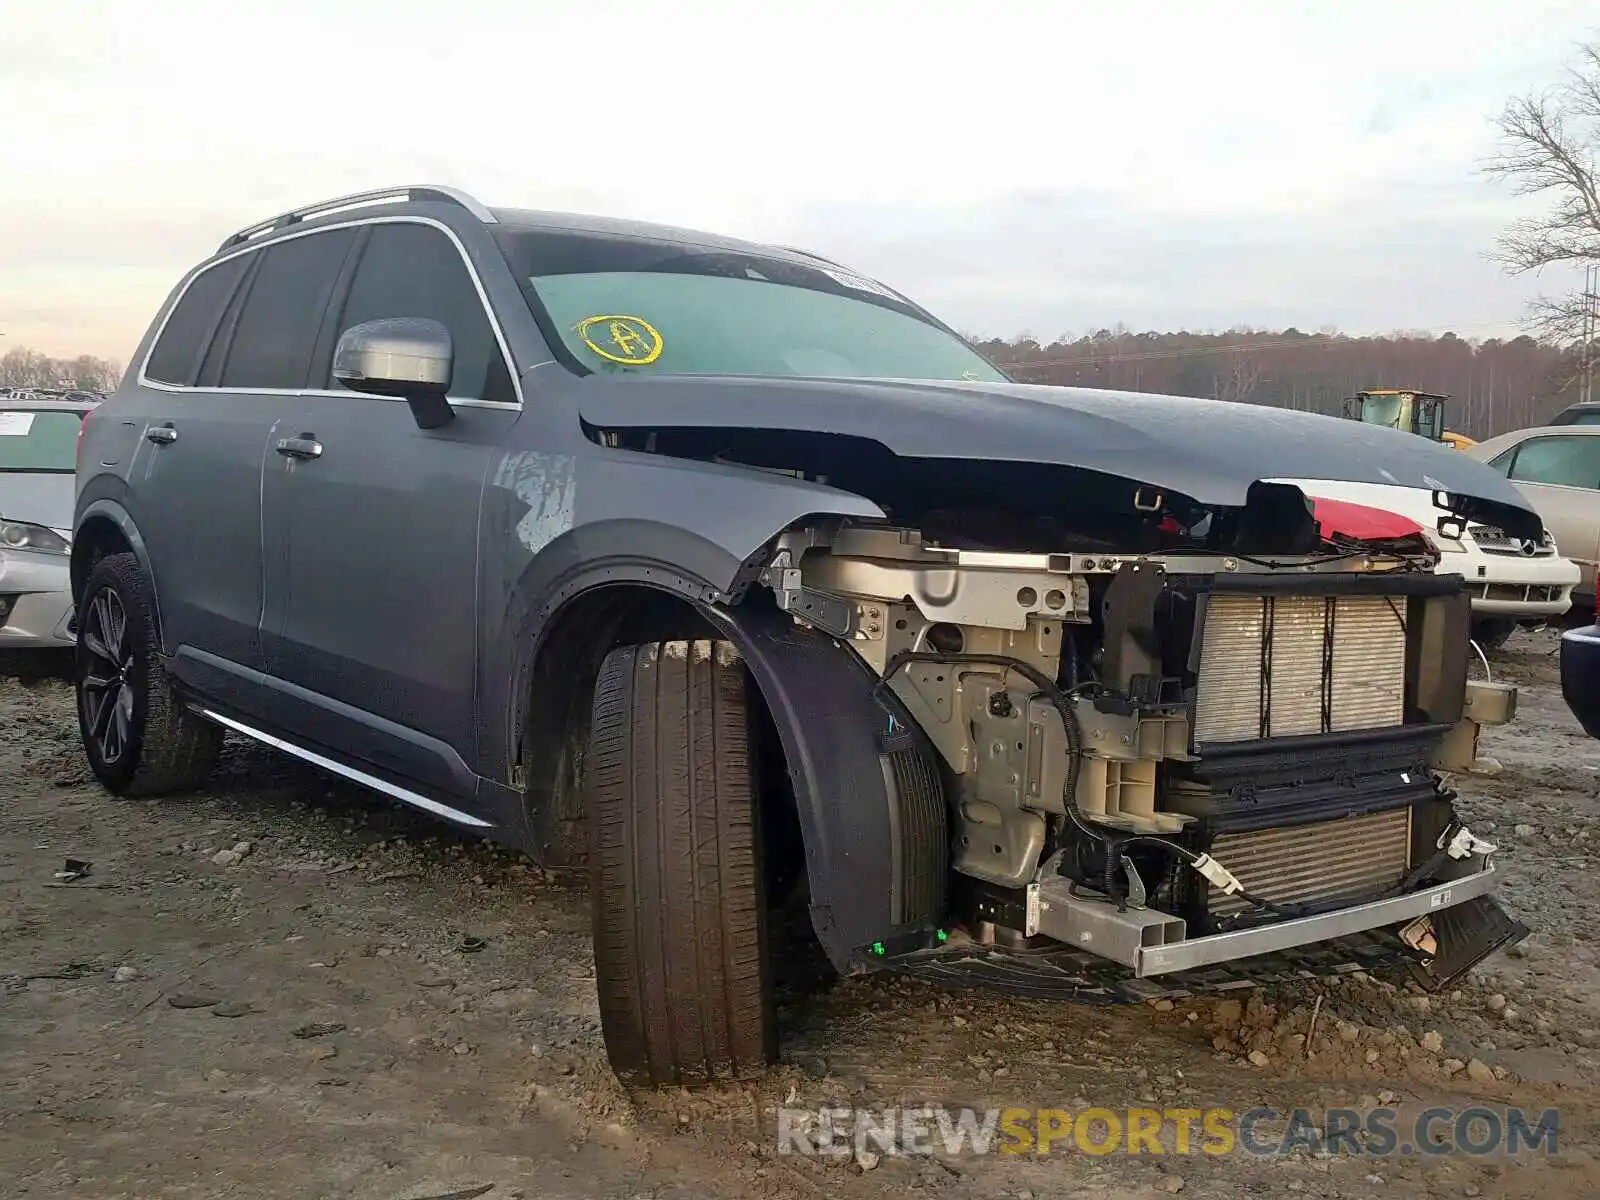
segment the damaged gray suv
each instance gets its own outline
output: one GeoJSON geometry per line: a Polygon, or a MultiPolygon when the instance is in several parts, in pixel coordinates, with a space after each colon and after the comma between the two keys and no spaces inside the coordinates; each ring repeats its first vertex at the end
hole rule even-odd
{"type": "Polygon", "coordinates": [[[1437,986],[1526,932],[1490,900],[1493,847],[1462,825],[1447,780],[1475,763],[1479,726],[1512,719],[1515,690],[1468,681],[1470,603],[1460,576],[1440,576],[1429,529],[1359,521],[1282,480],[1342,479],[1432,489],[1444,522],[1480,521],[1537,540],[1541,522],[1512,484],[1461,453],[1357,422],[1183,398],[1017,384],[894,288],[814,254],[664,227],[485,206],[447,188],[417,187],[336,199],[238,231],[176,286],[114,394],[88,417],[80,448],[71,570],[79,622],[76,681],[83,741],[95,774],[113,793],[148,794],[200,785],[231,730],[590,879],[604,1041],[617,1074],[642,1086],[725,1080],[759,1072],[776,1055],[773,938],[804,923],[837,972],[886,969],[1060,997],[1128,998],[1277,975],[1394,961],[1437,986]]]}

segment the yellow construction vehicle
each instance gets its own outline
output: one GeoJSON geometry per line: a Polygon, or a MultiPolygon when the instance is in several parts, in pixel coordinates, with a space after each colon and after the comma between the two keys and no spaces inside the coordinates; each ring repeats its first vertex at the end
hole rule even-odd
{"type": "Polygon", "coordinates": [[[1445,410],[1449,397],[1413,389],[1376,388],[1359,391],[1345,403],[1345,416],[1368,423],[1401,429],[1462,449],[1476,444],[1475,440],[1463,434],[1445,430],[1445,410]]]}

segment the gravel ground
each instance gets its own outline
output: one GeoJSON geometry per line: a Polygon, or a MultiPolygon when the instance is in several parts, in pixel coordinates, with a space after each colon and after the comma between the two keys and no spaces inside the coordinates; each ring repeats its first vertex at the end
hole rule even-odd
{"type": "Polygon", "coordinates": [[[949,1197],[1489,1196],[1588,1197],[1600,1193],[1600,959],[1592,932],[1600,915],[1600,743],[1585,738],[1558,698],[1553,636],[1518,634],[1490,665],[1523,687],[1519,721],[1485,739],[1500,773],[1458,782],[1472,827],[1501,843],[1502,898],[1536,933],[1444,997],[1364,975],[1109,1010],[938,990],[914,981],[869,977],[796,998],[782,1011],[784,1064],[759,1088],[629,1099],[604,1067],[582,890],[493,847],[466,839],[251,745],[232,745],[207,792],[153,802],[116,801],[87,780],[66,685],[0,679],[0,1172],[6,1197],[272,1197],[407,1200],[444,1196],[613,1198],[883,1196],[914,1191],[949,1197]],[[829,1161],[774,1154],[775,1111],[779,1104],[1178,1107],[1493,1106],[1561,1109],[1559,1153],[1438,1157],[1056,1154],[829,1161]],[[55,878],[70,857],[93,865],[73,883],[55,878]]]}

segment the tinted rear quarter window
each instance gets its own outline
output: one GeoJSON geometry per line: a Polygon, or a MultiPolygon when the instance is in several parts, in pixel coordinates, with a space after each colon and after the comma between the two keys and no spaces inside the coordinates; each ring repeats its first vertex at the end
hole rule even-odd
{"type": "MultiPolygon", "coordinates": [[[[209,344],[203,355],[194,385],[202,389],[219,387],[222,365],[238,321],[239,313],[249,288],[252,267],[247,265],[244,274],[246,282],[236,289],[231,299],[220,314],[209,344]]],[[[241,256],[241,261],[252,265],[259,254],[254,252],[241,256]]]]}
{"type": "MultiPolygon", "coordinates": [[[[444,233],[434,227],[410,222],[393,222],[373,225],[338,324],[339,332],[371,320],[399,317],[429,318],[442,322],[452,336],[454,359],[449,393],[452,397],[515,401],[511,380],[482,302],[456,246],[444,233]]],[[[317,386],[338,389],[331,375],[317,386]]]]}
{"type": "Polygon", "coordinates": [[[223,387],[254,389],[296,389],[304,387],[313,345],[356,231],[343,229],[311,234],[267,246],[261,251],[262,261],[251,282],[230,343],[221,376],[223,387]]]}
{"type": "Polygon", "coordinates": [[[247,256],[237,256],[207,269],[196,276],[182,295],[166,323],[148,359],[144,372],[147,378],[174,385],[186,385],[192,382],[198,358],[244,269],[247,256]]]}

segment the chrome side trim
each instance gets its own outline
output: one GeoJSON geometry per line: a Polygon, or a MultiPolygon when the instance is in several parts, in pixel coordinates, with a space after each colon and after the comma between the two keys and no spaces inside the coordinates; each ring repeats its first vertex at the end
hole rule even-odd
{"type": "Polygon", "coordinates": [[[219,249],[225,249],[241,244],[251,237],[270,230],[282,222],[287,223],[377,203],[419,200],[442,200],[456,204],[485,224],[497,224],[498,220],[489,209],[467,193],[450,187],[431,185],[403,185],[391,188],[380,189],[333,198],[290,210],[250,225],[230,236],[219,249]]]}
{"type": "MultiPolygon", "coordinates": [[[[399,404],[405,404],[404,399],[349,390],[322,389],[210,388],[189,388],[151,380],[142,385],[155,390],[183,394],[202,391],[208,395],[219,394],[312,397],[339,399],[357,399],[399,404]]],[[[447,397],[447,402],[454,407],[514,411],[521,411],[522,405],[514,402],[494,401],[468,397],[447,397]]]]}
{"type": "Polygon", "coordinates": [[[458,235],[446,225],[432,218],[412,215],[377,216],[301,229],[260,243],[246,243],[205,263],[185,280],[164,315],[139,366],[136,381],[139,386],[175,393],[216,393],[348,396],[361,394],[348,391],[335,392],[327,389],[271,389],[193,388],[151,380],[147,375],[147,365],[173,314],[196,279],[204,273],[241,254],[254,253],[292,239],[340,229],[387,223],[412,223],[430,226],[443,232],[456,248],[487,316],[510,375],[518,400],[514,403],[473,399],[450,402],[459,406],[504,408],[520,411],[526,406],[521,381],[508,341],[479,274],[458,235]]]}
{"type": "Polygon", "coordinates": [[[1159,945],[1137,946],[1131,957],[1136,975],[1143,977],[1230,961],[1357,933],[1402,922],[1464,902],[1491,891],[1496,869],[1486,861],[1478,871],[1420,891],[1318,915],[1288,920],[1266,926],[1159,945]]]}
{"type": "Polygon", "coordinates": [[[493,828],[491,823],[296,745],[208,709],[200,708],[201,715],[227,728],[340,775],[371,789],[455,823],[475,828],[493,828]]]}

